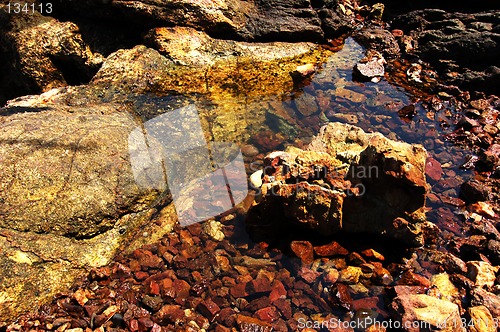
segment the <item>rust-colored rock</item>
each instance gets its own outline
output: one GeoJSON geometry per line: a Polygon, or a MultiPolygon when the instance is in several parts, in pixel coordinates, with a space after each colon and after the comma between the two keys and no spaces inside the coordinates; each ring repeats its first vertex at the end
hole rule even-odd
{"type": "Polygon", "coordinates": [[[314,256],[313,247],[311,243],[307,241],[293,241],[290,245],[291,249],[294,253],[295,255],[301,259],[304,264],[309,264],[313,262],[314,258],[314,256]]]}
{"type": "Polygon", "coordinates": [[[337,242],[333,241],[333,242],[323,245],[314,247],[314,251],[317,255],[322,257],[339,256],[345,256],[349,254],[349,251],[343,247],[337,242]]]}

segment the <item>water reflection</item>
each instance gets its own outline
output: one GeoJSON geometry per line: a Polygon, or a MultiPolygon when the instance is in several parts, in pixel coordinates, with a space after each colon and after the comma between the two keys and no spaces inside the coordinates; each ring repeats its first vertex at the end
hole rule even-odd
{"type": "Polygon", "coordinates": [[[129,150],[133,174],[138,185],[149,189],[170,190],[180,224],[185,226],[214,217],[234,207],[247,196],[247,185],[245,167],[241,152],[235,144],[219,142],[208,144],[205,138],[197,110],[193,104],[165,113],[147,121],[141,126],[133,130],[129,136],[129,150]]]}

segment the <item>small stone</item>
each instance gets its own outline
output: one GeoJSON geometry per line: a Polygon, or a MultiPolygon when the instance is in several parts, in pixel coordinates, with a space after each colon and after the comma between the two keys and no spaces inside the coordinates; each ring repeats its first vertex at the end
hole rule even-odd
{"type": "Polygon", "coordinates": [[[481,287],[486,286],[491,287],[495,284],[496,275],[495,275],[499,268],[498,266],[493,266],[487,262],[479,261],[468,261],[467,264],[467,277],[473,281],[474,281],[476,286],[481,287]]]}
{"type": "Polygon", "coordinates": [[[207,318],[211,321],[215,318],[215,317],[220,311],[220,307],[209,298],[207,298],[198,305],[197,309],[207,318]]]}
{"type": "Polygon", "coordinates": [[[313,247],[311,243],[307,241],[292,241],[290,246],[295,255],[301,259],[304,264],[310,264],[314,261],[314,256],[313,247]]]}
{"type": "Polygon", "coordinates": [[[470,208],[471,211],[489,218],[495,218],[496,214],[489,203],[480,201],[471,205],[470,208]]]}
{"type": "Polygon", "coordinates": [[[353,301],[351,295],[350,295],[348,286],[344,284],[340,283],[339,283],[332,287],[332,288],[331,292],[333,296],[335,302],[333,304],[349,311],[351,311],[353,307],[353,301]]]}
{"type": "Polygon", "coordinates": [[[354,103],[361,103],[365,102],[367,98],[365,95],[343,87],[338,87],[334,92],[334,93],[337,97],[341,97],[346,99],[354,103]]]}
{"type": "Polygon", "coordinates": [[[82,306],[86,304],[88,301],[89,300],[88,297],[92,295],[87,289],[83,289],[79,288],[73,295],[74,299],[82,306]]]}
{"type": "Polygon", "coordinates": [[[148,307],[152,310],[154,311],[158,311],[162,306],[163,302],[163,299],[162,298],[158,296],[154,296],[144,295],[141,301],[144,305],[148,307]]]}
{"type": "Polygon", "coordinates": [[[319,107],[316,101],[316,98],[312,95],[304,92],[304,93],[294,99],[294,102],[298,112],[305,117],[310,116],[318,112],[319,111],[319,107]]]}
{"type": "Polygon", "coordinates": [[[249,295],[247,291],[246,290],[246,283],[239,283],[231,287],[230,292],[231,296],[232,296],[236,299],[245,297],[249,295]]]}
{"type": "Polygon", "coordinates": [[[385,257],[381,254],[373,249],[367,249],[361,252],[361,254],[367,258],[371,260],[385,261],[385,257]]]}
{"type": "Polygon", "coordinates": [[[500,317],[500,296],[482,289],[484,288],[477,287],[472,291],[472,295],[471,306],[479,306],[483,305],[489,310],[493,317],[500,317]]]}
{"type": "Polygon", "coordinates": [[[317,255],[321,257],[340,256],[345,256],[349,254],[349,251],[343,247],[338,243],[334,241],[330,243],[320,246],[318,246],[314,247],[314,251],[317,255]]]}
{"type": "Polygon", "coordinates": [[[239,314],[236,319],[237,323],[239,326],[239,331],[244,332],[251,332],[255,331],[264,332],[271,332],[273,328],[272,329],[272,325],[259,319],[246,316],[239,314]]]}
{"type": "Polygon", "coordinates": [[[311,283],[315,282],[320,275],[320,273],[309,268],[305,266],[302,266],[299,271],[298,273],[299,277],[300,277],[306,281],[307,283],[311,283]]]}
{"type": "Polygon", "coordinates": [[[335,284],[338,280],[340,276],[340,274],[338,270],[333,268],[329,268],[323,272],[323,279],[326,284],[327,285],[331,285],[335,284]]]}
{"type": "Polygon", "coordinates": [[[181,299],[179,300],[183,300],[185,299],[189,296],[189,292],[191,287],[186,281],[179,279],[177,279],[173,281],[173,288],[175,291],[176,296],[176,300],[181,299]]]}
{"type": "Polygon", "coordinates": [[[393,283],[394,280],[390,272],[386,269],[381,266],[376,266],[373,273],[373,280],[378,284],[384,285],[387,286],[393,283]]]}
{"type": "Polygon", "coordinates": [[[377,55],[372,55],[368,61],[363,63],[360,62],[355,65],[355,73],[366,79],[366,78],[370,79],[374,77],[382,77],[385,71],[384,66],[386,63],[385,59],[379,54],[377,55]]]}
{"type": "Polygon", "coordinates": [[[268,278],[258,278],[250,281],[247,285],[247,287],[249,294],[262,293],[267,293],[271,292],[271,284],[268,278]]]}
{"type": "Polygon", "coordinates": [[[469,332],[496,332],[497,330],[498,321],[495,320],[489,310],[484,306],[476,306],[468,308],[468,312],[471,320],[471,324],[469,326],[469,332]]]}
{"type": "Polygon", "coordinates": [[[431,157],[427,159],[425,171],[427,176],[433,180],[436,181],[440,180],[442,176],[443,171],[441,165],[438,161],[431,157]]]}
{"type": "Polygon", "coordinates": [[[397,283],[400,285],[417,286],[429,287],[431,283],[430,284],[430,280],[423,276],[408,270],[409,271],[404,272],[401,278],[397,283]]]}
{"type": "Polygon", "coordinates": [[[147,269],[152,268],[158,268],[164,265],[162,258],[159,257],[151,252],[151,251],[143,249],[137,249],[132,254],[137,260],[141,266],[142,267],[147,269]]]}
{"type": "Polygon", "coordinates": [[[253,145],[249,144],[244,144],[241,146],[241,150],[242,154],[246,157],[250,157],[251,158],[256,156],[259,154],[259,150],[253,145]]]}
{"type": "Polygon", "coordinates": [[[249,179],[250,180],[250,184],[252,188],[257,189],[261,187],[263,182],[262,181],[263,174],[263,170],[258,170],[251,175],[249,179]]]}
{"type": "Polygon", "coordinates": [[[394,35],[393,36],[397,37],[401,37],[405,34],[404,33],[402,30],[398,29],[394,29],[390,32],[394,35]]]}
{"type": "Polygon", "coordinates": [[[448,274],[444,273],[440,273],[432,276],[431,279],[431,284],[428,295],[430,295],[443,300],[453,301],[460,297],[459,291],[455,285],[451,282],[448,274]]]}
{"type": "Polygon", "coordinates": [[[347,268],[343,269],[340,273],[339,282],[341,282],[349,284],[355,284],[359,282],[359,278],[363,275],[362,269],[360,267],[348,266],[347,268]]]}
{"type": "Polygon", "coordinates": [[[181,321],[185,319],[185,314],[184,309],[183,311],[179,305],[176,305],[168,304],[161,307],[161,308],[155,315],[156,319],[155,319],[157,323],[165,324],[165,325],[174,323],[178,321],[181,321]]]}
{"type": "Polygon", "coordinates": [[[287,294],[287,292],[282,282],[281,281],[276,279],[277,280],[274,280],[272,284],[272,288],[271,292],[269,296],[270,302],[273,303],[279,299],[285,299],[287,294]]]}
{"type": "Polygon", "coordinates": [[[429,325],[432,330],[437,329],[443,331],[466,331],[462,324],[461,317],[459,313],[459,309],[457,305],[448,301],[438,299],[428,295],[422,294],[410,294],[410,295],[396,297],[390,307],[393,312],[394,316],[402,322],[402,326],[412,326],[411,324],[418,321],[429,325]],[[445,326],[442,324],[449,324],[449,326],[445,326]]]}
{"type": "Polygon", "coordinates": [[[478,100],[474,100],[470,101],[470,105],[474,108],[481,111],[484,111],[490,107],[490,103],[486,100],[484,99],[480,99],[478,100]]]}
{"type": "Polygon", "coordinates": [[[315,67],[313,64],[309,63],[308,64],[302,65],[297,67],[295,70],[297,73],[304,77],[308,76],[314,73],[315,71],[315,67]]]}
{"type": "Polygon", "coordinates": [[[212,219],[213,220],[209,220],[203,224],[203,231],[213,239],[216,241],[220,241],[224,240],[225,236],[223,232],[222,233],[223,226],[221,223],[217,221],[212,219]]]}
{"type": "Polygon", "coordinates": [[[279,312],[278,311],[275,307],[267,307],[260,309],[255,312],[255,316],[262,321],[269,323],[272,323],[277,320],[280,316],[279,312]]]}

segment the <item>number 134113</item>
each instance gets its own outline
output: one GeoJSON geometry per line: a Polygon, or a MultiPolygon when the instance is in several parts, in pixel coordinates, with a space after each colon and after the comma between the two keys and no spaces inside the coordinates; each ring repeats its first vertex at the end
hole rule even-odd
{"type": "Polygon", "coordinates": [[[36,12],[38,12],[42,14],[48,14],[52,13],[52,3],[38,4],[31,3],[31,4],[27,3],[17,2],[9,2],[7,5],[7,11],[10,15],[10,13],[17,14],[32,14],[36,12]]]}

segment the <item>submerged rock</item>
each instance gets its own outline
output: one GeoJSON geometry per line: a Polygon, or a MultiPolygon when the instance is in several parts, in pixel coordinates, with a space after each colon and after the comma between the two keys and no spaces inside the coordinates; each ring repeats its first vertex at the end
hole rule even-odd
{"type": "Polygon", "coordinates": [[[325,235],[335,233],[341,230],[353,233],[369,233],[387,236],[413,246],[418,246],[422,244],[421,224],[425,221],[424,201],[428,186],[425,180],[425,171],[426,151],[422,146],[392,141],[379,134],[367,134],[358,127],[337,123],[330,123],[322,128],[319,135],[315,137],[307,149],[289,148],[283,152],[274,152],[265,157],[263,182],[256,204],[249,212],[248,223],[257,228],[259,224],[272,223],[272,220],[289,220],[325,235]]]}
{"type": "Polygon", "coordinates": [[[374,51],[368,51],[367,56],[354,66],[354,74],[361,78],[365,80],[370,80],[376,84],[384,75],[384,65],[386,62],[382,55],[378,52],[374,51]]]}

